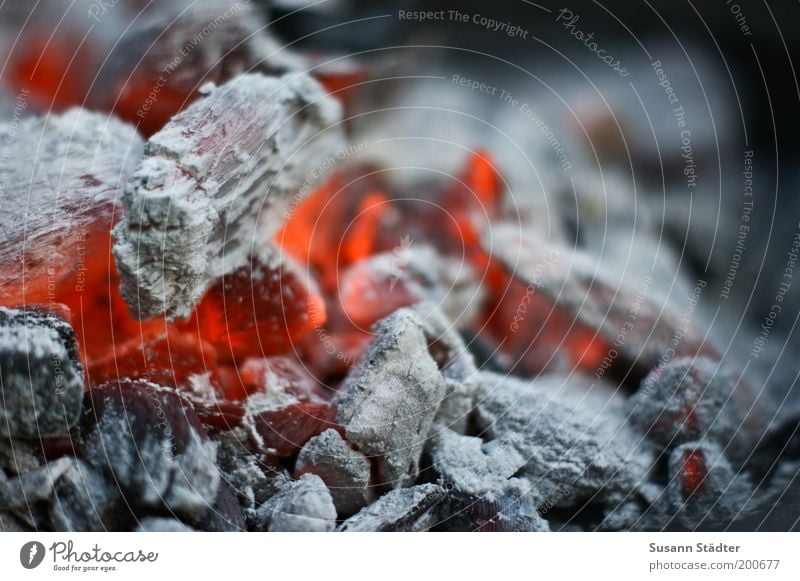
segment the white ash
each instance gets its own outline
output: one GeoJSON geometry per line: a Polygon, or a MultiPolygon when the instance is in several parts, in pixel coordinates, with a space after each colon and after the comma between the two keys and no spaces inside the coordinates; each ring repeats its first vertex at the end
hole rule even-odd
{"type": "Polygon", "coordinates": [[[112,225],[114,206],[126,182],[141,159],[143,142],[134,128],[112,117],[79,109],[71,109],[65,113],[24,119],[16,126],[12,123],[0,123],[0,141],[10,144],[12,157],[0,173],[0,207],[4,216],[0,223],[0,269],[4,274],[0,297],[22,286],[23,280],[49,280],[48,270],[75,261],[85,236],[96,227],[106,233],[112,225]]]}
{"type": "Polygon", "coordinates": [[[581,498],[594,497],[598,500],[614,492],[632,492],[645,481],[652,464],[652,452],[641,436],[627,424],[624,401],[615,391],[604,384],[595,384],[587,377],[560,375],[543,376],[530,382],[486,372],[481,375],[475,419],[483,437],[514,448],[526,462],[517,475],[529,479],[537,492],[555,506],[568,506],[581,498]]]}
{"type": "MultiPolygon", "coordinates": [[[[690,442],[675,448],[669,457],[669,481],[666,491],[666,496],[670,506],[670,521],[674,519],[688,529],[707,529],[716,530],[747,514],[746,507],[752,493],[752,488],[746,477],[734,471],[718,446],[708,442],[690,442]],[[685,467],[689,456],[693,456],[703,474],[699,474],[699,484],[697,488],[687,487],[685,472],[694,469],[685,467]]],[[[693,479],[698,479],[698,475],[693,475],[693,479]]]]}
{"type": "Polygon", "coordinates": [[[217,444],[207,439],[198,419],[183,406],[175,392],[144,381],[108,384],[87,393],[87,410],[81,424],[81,456],[95,468],[110,477],[120,486],[129,502],[141,510],[166,508],[179,515],[192,515],[213,503],[217,493],[219,474],[215,465],[217,444]]]}
{"type": "Polygon", "coordinates": [[[0,385],[3,395],[0,405],[0,436],[25,437],[47,436],[64,432],[77,423],[80,413],[83,389],[83,370],[78,358],[74,332],[68,323],[59,317],[34,310],[11,310],[0,307],[0,385]]]}
{"type": "Polygon", "coordinates": [[[176,519],[164,517],[148,517],[141,520],[138,527],[136,528],[136,532],[149,532],[153,533],[158,532],[192,532],[195,530],[187,525],[176,519]]]}
{"type": "Polygon", "coordinates": [[[324,481],[331,494],[339,518],[351,515],[373,501],[374,491],[370,485],[371,465],[368,459],[361,453],[351,448],[335,429],[329,429],[305,443],[299,454],[295,467],[295,475],[299,477],[306,473],[316,474],[324,481]]]}
{"type": "Polygon", "coordinates": [[[337,513],[330,493],[322,480],[314,474],[304,474],[301,478],[288,484],[258,509],[257,530],[272,532],[331,532],[335,528],[337,513]]]}
{"type": "Polygon", "coordinates": [[[710,440],[723,447],[730,458],[738,460],[748,458],[769,419],[765,402],[743,378],[738,376],[723,362],[702,356],[675,359],[654,369],[642,382],[638,391],[630,400],[632,421],[646,436],[666,449],[691,441],[710,440]]]}
{"type": "Polygon", "coordinates": [[[444,380],[435,362],[429,354],[419,319],[410,309],[400,309],[374,326],[375,337],[368,346],[359,365],[350,372],[342,388],[338,409],[338,422],[344,428],[346,439],[354,444],[365,454],[378,462],[380,482],[396,488],[409,483],[417,476],[420,456],[430,429],[446,390],[444,380]]]}
{"type": "Polygon", "coordinates": [[[338,530],[345,532],[419,532],[428,530],[438,522],[437,509],[446,499],[447,491],[437,484],[422,484],[408,488],[403,488],[392,490],[342,523],[338,530]]]}
{"type": "Polygon", "coordinates": [[[307,192],[301,187],[321,162],[334,154],[340,142],[340,105],[307,75],[289,74],[278,78],[246,73],[219,87],[208,87],[205,95],[175,117],[146,143],[144,159],[124,190],[125,217],[114,230],[114,254],[122,279],[121,290],[135,316],[145,319],[165,312],[170,320],[188,316],[205,291],[219,277],[245,264],[255,244],[269,239],[282,222],[295,195],[298,203],[307,192]]]}
{"type": "Polygon", "coordinates": [[[473,357],[453,323],[432,303],[424,301],[412,307],[420,321],[423,333],[428,343],[428,350],[439,368],[445,381],[445,394],[436,417],[435,421],[461,433],[466,432],[469,416],[474,406],[474,397],[476,392],[478,371],[473,357]]]}

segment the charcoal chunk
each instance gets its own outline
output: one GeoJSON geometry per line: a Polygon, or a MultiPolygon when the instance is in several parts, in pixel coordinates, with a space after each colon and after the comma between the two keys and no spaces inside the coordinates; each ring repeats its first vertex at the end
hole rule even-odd
{"type": "Polygon", "coordinates": [[[422,484],[408,488],[403,488],[392,490],[342,523],[338,530],[345,532],[417,532],[429,530],[438,522],[437,510],[446,498],[448,493],[443,487],[437,484],[422,484]]]}
{"type": "Polygon", "coordinates": [[[133,127],[105,114],[94,113],[81,109],[72,109],[64,113],[23,119],[17,126],[15,121],[0,124],[0,140],[12,145],[13,158],[4,167],[0,205],[3,213],[0,222],[0,305],[25,305],[51,303],[53,286],[70,279],[73,290],[78,290],[85,281],[86,260],[91,248],[89,241],[101,231],[106,236],[113,222],[116,202],[125,183],[141,158],[143,142],[133,127]]]}
{"type": "Polygon", "coordinates": [[[117,482],[129,502],[139,510],[170,510],[179,515],[191,516],[214,504],[220,477],[216,466],[216,445],[208,439],[194,411],[184,403],[176,392],[145,381],[124,381],[105,384],[86,393],[84,415],[81,422],[82,442],[80,454],[91,465],[117,482]]]}
{"type": "Polygon", "coordinates": [[[528,478],[536,491],[544,498],[557,500],[555,506],[567,506],[582,498],[594,496],[599,500],[614,492],[632,492],[645,480],[653,461],[652,452],[639,434],[628,425],[625,402],[609,385],[593,382],[589,377],[577,375],[546,375],[529,382],[485,372],[481,374],[475,421],[483,437],[514,449],[525,462],[517,476],[528,478]]]}
{"type": "Polygon", "coordinates": [[[324,483],[318,476],[311,474],[305,474],[299,479],[290,483],[258,509],[257,530],[273,532],[330,532],[334,530],[337,515],[331,495],[324,483]]]}
{"type": "Polygon", "coordinates": [[[370,486],[371,464],[363,454],[351,448],[336,430],[330,429],[308,441],[300,451],[295,468],[297,476],[307,473],[315,474],[321,478],[328,487],[339,517],[351,515],[372,501],[373,491],[370,486]]]}
{"type": "Polygon", "coordinates": [[[0,308],[0,387],[3,396],[0,400],[0,436],[25,437],[35,437],[51,435],[66,431],[78,422],[83,389],[83,370],[78,357],[74,332],[68,323],[58,316],[31,309],[15,310],[0,308]]]}
{"type": "Polygon", "coordinates": [[[433,466],[441,483],[466,496],[488,496],[501,494],[510,479],[528,462],[514,446],[506,442],[496,440],[485,442],[480,438],[460,435],[449,429],[444,429],[432,436],[429,447],[433,466]]]}
{"type": "Polygon", "coordinates": [[[753,448],[767,422],[766,405],[746,382],[729,371],[724,363],[706,357],[678,358],[656,368],[642,383],[638,391],[630,400],[632,421],[650,438],[666,449],[695,440],[710,440],[726,448],[731,458],[745,458],[753,448]]]}
{"type": "Polygon", "coordinates": [[[362,360],[345,380],[338,409],[338,421],[345,431],[346,439],[356,445],[366,455],[375,457],[382,482],[394,487],[399,487],[412,481],[418,471],[419,461],[430,428],[446,391],[444,380],[435,362],[428,352],[428,346],[418,318],[411,310],[401,309],[375,326],[376,337],[367,348],[362,360]]]}
{"type": "Polygon", "coordinates": [[[718,446],[707,442],[690,442],[677,447],[672,452],[669,459],[669,471],[670,479],[666,491],[667,499],[672,511],[670,517],[688,529],[718,530],[748,513],[746,508],[752,493],[752,489],[746,478],[734,471],[718,446]]]}
{"type": "Polygon", "coordinates": [[[217,278],[247,264],[255,240],[267,240],[278,229],[296,194],[301,199],[312,182],[309,173],[336,150],[341,136],[337,125],[341,112],[338,104],[308,75],[289,74],[279,78],[265,77],[259,74],[243,74],[221,86],[207,90],[207,94],[180,113],[146,143],[144,158],[126,188],[124,197],[125,217],[114,230],[114,255],[122,279],[121,290],[133,314],[142,320],[165,312],[169,319],[186,317],[217,278]]]}

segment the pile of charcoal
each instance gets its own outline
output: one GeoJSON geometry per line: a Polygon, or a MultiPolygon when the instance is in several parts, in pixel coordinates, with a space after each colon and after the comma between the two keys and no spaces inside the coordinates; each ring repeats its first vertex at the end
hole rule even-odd
{"type": "Polygon", "coordinates": [[[228,16],[191,57],[196,76],[176,76],[153,108],[142,109],[172,47],[211,16],[198,9],[184,13],[150,48],[152,61],[141,63],[112,102],[40,115],[8,102],[0,132],[10,152],[3,161],[0,256],[0,530],[106,531],[474,531],[718,529],[732,527],[774,506],[800,466],[797,418],[776,422],[776,402],[709,343],[702,329],[648,291],[676,273],[657,271],[629,281],[584,252],[520,225],[509,208],[501,164],[485,151],[471,152],[457,178],[398,185],[380,165],[355,160],[358,143],[344,129],[336,82],[303,71],[309,64],[277,53],[249,7],[228,16]]]}

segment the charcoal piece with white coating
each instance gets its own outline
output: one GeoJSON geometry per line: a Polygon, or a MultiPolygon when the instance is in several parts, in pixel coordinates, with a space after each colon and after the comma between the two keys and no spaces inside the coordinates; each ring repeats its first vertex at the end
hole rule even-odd
{"type": "Polygon", "coordinates": [[[247,264],[257,240],[268,240],[281,225],[293,202],[299,203],[321,173],[320,164],[335,154],[341,138],[339,105],[315,80],[301,73],[269,78],[259,74],[243,74],[218,87],[206,87],[202,97],[190,105],[147,141],[143,159],[124,190],[124,219],[115,227],[113,251],[121,278],[121,290],[134,316],[144,319],[165,313],[169,320],[188,316],[206,291],[219,277],[247,264]]]}
{"type": "Polygon", "coordinates": [[[444,379],[435,362],[428,352],[428,345],[417,316],[409,309],[400,309],[374,326],[375,338],[368,346],[358,366],[351,371],[343,386],[338,407],[338,422],[344,429],[346,438],[377,463],[379,484],[386,484],[395,488],[410,483],[418,473],[420,457],[430,429],[446,391],[444,379]]]}
{"type": "Polygon", "coordinates": [[[58,434],[66,431],[77,423],[80,413],[83,390],[83,371],[78,355],[74,332],[69,324],[57,315],[33,309],[0,309],[0,389],[3,395],[0,399],[0,437],[30,438],[58,434]]]}
{"type": "Polygon", "coordinates": [[[256,530],[272,532],[331,532],[335,529],[337,515],[331,495],[324,483],[317,475],[305,474],[299,479],[288,484],[258,509],[256,530]]]}
{"type": "Polygon", "coordinates": [[[351,515],[365,506],[373,499],[374,491],[370,485],[371,473],[371,462],[361,453],[350,446],[336,430],[330,429],[306,442],[299,454],[295,467],[295,474],[299,476],[306,473],[316,474],[324,481],[329,490],[338,514],[340,518],[351,515]]]}

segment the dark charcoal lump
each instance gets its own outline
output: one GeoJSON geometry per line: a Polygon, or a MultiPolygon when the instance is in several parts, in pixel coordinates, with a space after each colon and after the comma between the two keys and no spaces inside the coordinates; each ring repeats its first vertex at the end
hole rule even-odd
{"type": "Polygon", "coordinates": [[[79,361],[74,332],[69,324],[59,316],[35,309],[23,310],[0,308],[0,387],[2,394],[0,401],[0,436],[10,436],[19,438],[44,436],[64,432],[77,423],[79,417],[83,387],[83,371],[79,361]]]}
{"type": "Polygon", "coordinates": [[[81,440],[80,455],[97,470],[113,479],[137,511],[166,510],[191,517],[213,505],[217,495],[219,475],[216,465],[216,444],[208,440],[199,419],[174,390],[143,381],[124,381],[106,384],[87,392],[81,426],[81,440]]]}

